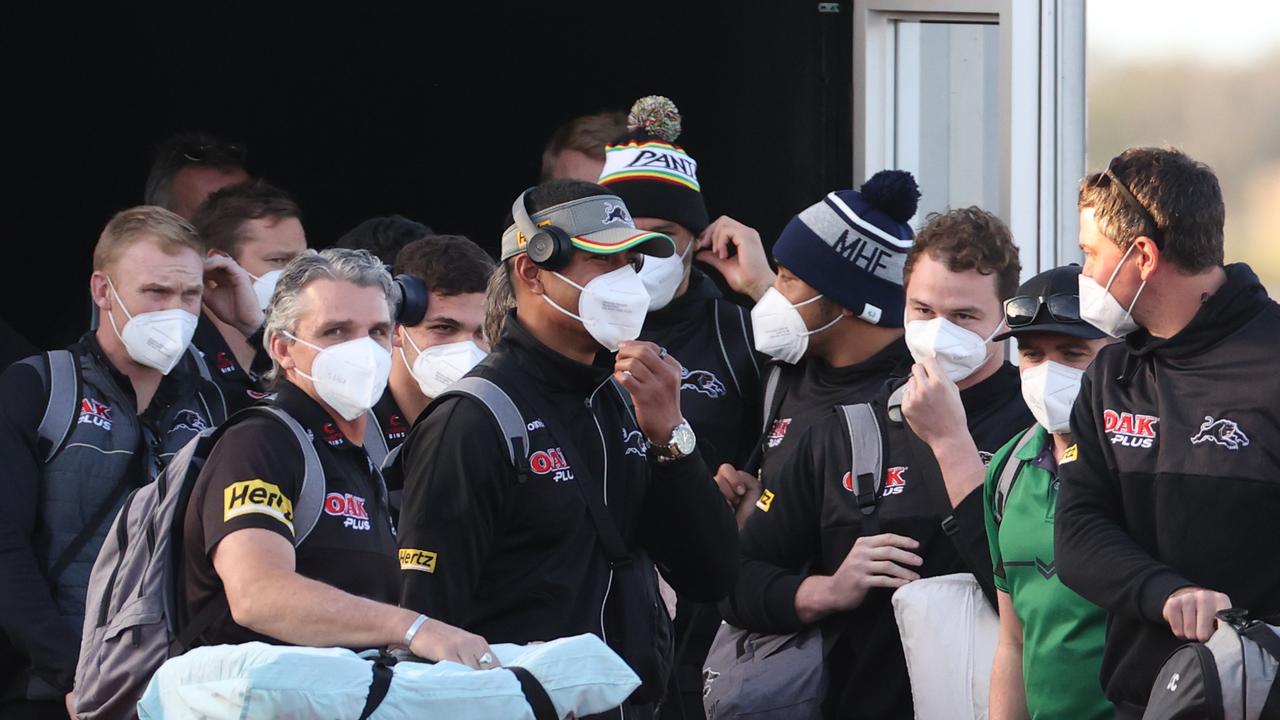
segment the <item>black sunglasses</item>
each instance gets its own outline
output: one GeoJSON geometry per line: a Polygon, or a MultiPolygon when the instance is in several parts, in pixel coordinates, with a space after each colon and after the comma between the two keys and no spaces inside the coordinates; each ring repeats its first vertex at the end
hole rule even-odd
{"type": "Polygon", "coordinates": [[[1041,307],[1045,308],[1052,319],[1065,323],[1082,323],[1079,310],[1079,296],[1074,293],[1058,293],[1046,297],[1040,296],[1016,296],[1005,301],[1004,305],[1005,323],[1010,328],[1025,327],[1031,325],[1039,314],[1041,307]]]}
{"type": "Polygon", "coordinates": [[[1137,214],[1142,217],[1150,232],[1144,234],[1151,238],[1159,248],[1163,243],[1163,232],[1150,212],[1136,197],[1125,182],[1123,182],[1115,171],[1119,155],[1111,160],[1106,170],[1101,173],[1095,182],[1095,187],[1101,187],[1101,180],[1105,178],[1114,186],[1125,203],[1137,214]]]}

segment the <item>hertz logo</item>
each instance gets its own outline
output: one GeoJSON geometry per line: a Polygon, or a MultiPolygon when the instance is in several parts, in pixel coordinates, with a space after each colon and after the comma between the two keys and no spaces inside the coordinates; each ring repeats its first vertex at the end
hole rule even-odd
{"type": "Polygon", "coordinates": [[[406,548],[398,550],[401,570],[414,570],[429,573],[435,573],[437,558],[437,553],[430,551],[406,548]]]}
{"type": "Polygon", "coordinates": [[[233,483],[224,490],[224,522],[239,516],[256,513],[270,516],[282,522],[293,532],[293,508],[292,501],[280,491],[278,486],[258,479],[233,483]]]}

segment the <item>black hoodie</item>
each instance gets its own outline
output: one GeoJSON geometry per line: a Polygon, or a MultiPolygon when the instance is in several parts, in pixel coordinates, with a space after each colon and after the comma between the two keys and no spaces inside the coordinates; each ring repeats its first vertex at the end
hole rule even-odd
{"type": "Polygon", "coordinates": [[[1247,265],[1226,266],[1227,283],[1205,301],[1186,329],[1163,341],[1141,329],[1102,351],[1086,374],[1070,425],[1077,444],[1061,465],[1056,527],[1056,557],[1063,582],[1110,613],[1101,677],[1108,698],[1144,706],[1159,666],[1179,643],[1162,616],[1164,601],[1179,587],[1198,586],[1227,594],[1235,605],[1274,622],[1280,613],[1280,530],[1280,372],[1280,311],[1247,265]]]}
{"type": "Polygon", "coordinates": [[[754,350],[749,313],[745,309],[725,300],[713,282],[694,267],[686,292],[660,310],[649,313],[640,337],[666,348],[681,364],[685,372],[681,390],[681,410],[697,434],[699,450],[712,473],[724,462],[741,468],[752,449],[759,425],[763,360],[754,350]]]}
{"type": "Polygon", "coordinates": [[[589,632],[613,638],[613,628],[604,628],[602,608],[613,576],[582,493],[602,493],[628,548],[644,547],[676,589],[699,601],[714,601],[731,588],[737,542],[733,516],[698,454],[663,464],[649,458],[643,438],[610,382],[613,357],[602,352],[592,366],[577,362],[540,343],[512,313],[493,352],[471,374],[493,380],[511,395],[528,423],[531,475],[520,479],[510,461],[506,444],[489,412],[472,397],[446,396],[437,400],[413,426],[400,452],[405,484],[399,531],[401,558],[430,557],[431,563],[402,561],[402,605],[484,636],[491,642],[526,643],[589,632]],[[575,464],[568,448],[576,448],[583,464],[575,464]],[[558,426],[569,436],[559,438],[550,428],[558,426]]]}

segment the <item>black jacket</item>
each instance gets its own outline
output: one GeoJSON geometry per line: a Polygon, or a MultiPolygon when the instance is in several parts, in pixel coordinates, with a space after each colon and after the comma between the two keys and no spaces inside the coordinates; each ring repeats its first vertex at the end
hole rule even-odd
{"type": "Polygon", "coordinates": [[[1161,614],[1166,598],[1179,587],[1199,586],[1227,594],[1235,605],[1275,621],[1280,617],[1280,530],[1280,372],[1280,310],[1245,264],[1228,265],[1226,285],[1206,300],[1189,325],[1174,337],[1160,341],[1141,329],[1101,352],[1086,375],[1072,418],[1076,460],[1061,464],[1056,527],[1057,562],[1063,582],[1110,613],[1101,677],[1108,698],[1145,705],[1160,664],[1178,644],[1161,614]]]}
{"type": "Polygon", "coordinates": [[[512,314],[493,352],[472,374],[491,379],[506,390],[522,411],[529,430],[531,475],[521,483],[509,460],[506,442],[486,409],[471,398],[443,396],[412,428],[401,452],[405,483],[399,538],[403,573],[402,605],[482,635],[491,642],[524,643],[589,632],[609,638],[600,615],[612,575],[581,492],[602,492],[624,539],[631,547],[644,546],[675,588],[698,600],[713,601],[723,597],[732,585],[737,535],[732,515],[698,454],[665,464],[647,458],[643,438],[610,380],[613,357],[602,353],[594,365],[582,365],[536,341],[512,314]],[[542,418],[553,418],[571,437],[555,437],[542,418]],[[583,461],[570,461],[569,442],[583,461]],[[429,563],[404,561],[429,557],[429,563]]]}
{"type": "Polygon", "coordinates": [[[247,339],[255,354],[251,368],[242,367],[216,325],[203,312],[198,315],[197,327],[191,342],[204,356],[212,377],[225,398],[229,411],[233,413],[272,396],[261,382],[261,375],[272,368],[272,361],[262,342],[262,328],[247,339]]]}
{"type": "Polygon", "coordinates": [[[811,357],[796,365],[777,363],[768,369],[779,368],[781,375],[764,427],[757,425],[757,431],[763,430],[750,471],[759,470],[764,487],[772,487],[789,460],[794,444],[793,440],[801,436],[818,420],[827,416],[835,405],[869,402],[879,395],[889,381],[909,376],[912,360],[904,339],[898,338],[867,360],[851,366],[833,367],[821,358],[811,357]]]}
{"type": "Polygon", "coordinates": [[[37,432],[50,401],[37,367],[47,367],[44,355],[11,365],[0,377],[0,467],[0,494],[5,498],[9,519],[0,526],[0,628],[26,671],[8,679],[0,695],[55,700],[70,690],[77,659],[90,571],[110,525],[128,490],[148,483],[180,448],[199,432],[226,420],[226,408],[216,387],[201,377],[194,354],[189,353],[161,380],[146,410],[138,414],[132,383],[111,364],[91,331],[69,348],[74,357],[79,387],[73,388],[74,420],[59,448],[49,448],[37,432]],[[98,517],[96,528],[87,525],[98,517]]]}
{"type": "MultiPolygon", "coordinates": [[[[850,450],[846,427],[832,411],[795,440],[795,447],[774,486],[768,510],[754,512],[742,532],[741,564],[736,587],[721,607],[726,619],[736,626],[759,632],[784,633],[803,629],[793,601],[800,584],[810,574],[834,574],[859,536],[876,533],[866,528],[853,493],[845,487],[844,476],[849,472],[850,450]]],[[[917,553],[926,561],[918,571],[923,578],[959,572],[973,572],[994,606],[992,567],[986,539],[981,485],[953,509],[932,451],[904,423],[891,423],[886,416],[888,387],[873,404],[885,432],[884,479],[876,510],[880,532],[910,536],[921,543],[917,553]]],[[[888,590],[872,589],[858,609],[823,620],[826,631],[840,634],[828,657],[831,685],[824,707],[825,718],[911,718],[913,713],[906,665],[888,590]]],[[[989,379],[961,392],[969,429],[979,450],[986,458],[1034,420],[1022,401],[1018,371],[1007,364],[989,379]]]]}
{"type": "Polygon", "coordinates": [[[640,339],[653,342],[667,349],[681,364],[685,372],[681,389],[682,412],[697,434],[699,451],[708,467],[713,473],[723,462],[741,468],[752,451],[759,428],[763,359],[756,353],[748,311],[726,300],[708,277],[696,268],[691,272],[688,290],[665,307],[648,315],[640,339]]]}

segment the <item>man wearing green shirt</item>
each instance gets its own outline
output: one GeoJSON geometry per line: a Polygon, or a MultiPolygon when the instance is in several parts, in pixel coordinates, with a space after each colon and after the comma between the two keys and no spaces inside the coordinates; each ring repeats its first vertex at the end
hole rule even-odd
{"type": "Polygon", "coordinates": [[[984,488],[987,531],[993,563],[1000,619],[1000,633],[991,679],[990,720],[1033,718],[1071,718],[1075,720],[1105,720],[1113,717],[1114,710],[1104,696],[1099,680],[1105,628],[1105,612],[1066,587],[1057,576],[1054,559],[1054,517],[1058,490],[1057,465],[1075,460],[1068,419],[1085,370],[1106,341],[1103,333],[1080,319],[1077,285],[1080,267],[1070,265],[1044,272],[1028,281],[1005,304],[1005,322],[1010,329],[994,339],[1018,338],[1023,395],[1037,422],[1001,448],[989,464],[984,488]]]}

